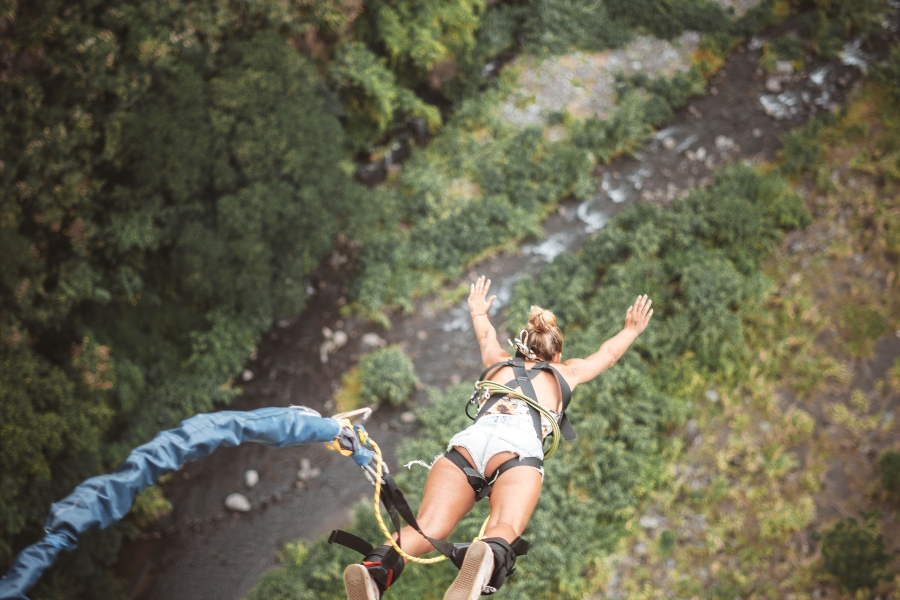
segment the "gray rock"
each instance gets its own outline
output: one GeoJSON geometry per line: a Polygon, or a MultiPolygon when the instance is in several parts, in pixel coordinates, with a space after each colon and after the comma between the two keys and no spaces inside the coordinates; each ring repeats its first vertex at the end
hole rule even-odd
{"type": "Polygon", "coordinates": [[[249,512],[252,508],[250,501],[243,495],[239,493],[233,493],[225,498],[225,507],[236,512],[249,512]]]}
{"type": "Polygon", "coordinates": [[[244,481],[245,485],[249,488],[253,488],[259,481],[259,475],[256,470],[250,469],[245,472],[244,477],[244,481]]]}
{"type": "Polygon", "coordinates": [[[706,392],[706,399],[711,402],[714,403],[718,402],[719,398],[719,395],[717,391],[713,389],[711,389],[706,392]]]}
{"type": "Polygon", "coordinates": [[[243,372],[242,376],[242,380],[246,382],[252,380],[254,376],[254,373],[250,370],[248,369],[243,372]]]}
{"type": "Polygon", "coordinates": [[[667,137],[662,141],[663,147],[667,150],[671,150],[675,148],[678,142],[672,137],[667,137]]]}
{"type": "Polygon", "coordinates": [[[634,548],[635,554],[639,555],[643,555],[646,553],[647,547],[646,543],[644,541],[640,541],[634,548]]]}
{"type": "Polygon", "coordinates": [[[727,151],[733,149],[735,144],[733,139],[723,135],[720,135],[715,138],[715,148],[721,152],[727,151]]]}
{"type": "Polygon", "coordinates": [[[416,417],[414,413],[410,411],[408,411],[401,414],[400,419],[401,423],[412,423],[416,421],[416,417]]]}
{"type": "Polygon", "coordinates": [[[760,424],[760,428],[763,432],[768,433],[772,431],[772,425],[769,423],[765,421],[761,421],[760,424]]]}
{"type": "Polygon", "coordinates": [[[652,516],[645,515],[640,518],[639,523],[640,526],[649,529],[654,529],[660,526],[660,519],[652,516]]]}
{"type": "Polygon", "coordinates": [[[321,469],[317,467],[307,470],[300,469],[297,474],[298,480],[306,482],[310,479],[318,477],[321,473],[321,469]]]}
{"type": "Polygon", "coordinates": [[[782,90],[782,86],[780,80],[776,77],[769,77],[765,83],[765,89],[772,93],[780,93],[782,90]]]}
{"type": "Polygon", "coordinates": [[[695,439],[699,432],[697,421],[694,419],[692,419],[687,422],[685,432],[685,437],[688,442],[691,442],[695,439]]]}
{"type": "Polygon", "coordinates": [[[705,147],[701,147],[696,151],[695,155],[697,160],[702,162],[706,159],[707,153],[705,147]]]}
{"type": "Polygon", "coordinates": [[[367,333],[362,336],[361,339],[364,344],[371,347],[377,347],[385,345],[386,341],[377,334],[375,333],[367,333]]]}
{"type": "Polygon", "coordinates": [[[347,343],[348,339],[348,335],[343,331],[336,331],[333,335],[332,340],[335,346],[335,348],[339,348],[343,346],[347,343]]]}
{"type": "Polygon", "coordinates": [[[333,332],[330,328],[326,327],[322,328],[322,333],[325,338],[330,340],[333,336],[333,332]]]}
{"type": "Polygon", "coordinates": [[[778,73],[785,74],[793,74],[794,70],[793,64],[789,61],[777,61],[776,65],[776,69],[778,73]]]}

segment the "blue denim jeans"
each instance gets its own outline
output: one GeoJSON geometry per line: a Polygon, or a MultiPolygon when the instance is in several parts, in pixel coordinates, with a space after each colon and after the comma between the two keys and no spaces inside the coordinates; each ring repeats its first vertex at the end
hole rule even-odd
{"type": "MultiPolygon", "coordinates": [[[[521,458],[544,458],[542,439],[538,438],[531,419],[510,415],[485,415],[469,427],[453,436],[448,443],[447,452],[454,446],[465,448],[475,462],[475,468],[486,479],[485,468],[491,457],[500,452],[507,451],[515,453],[521,458]]],[[[543,479],[543,468],[535,467],[541,474],[543,479]]]]}

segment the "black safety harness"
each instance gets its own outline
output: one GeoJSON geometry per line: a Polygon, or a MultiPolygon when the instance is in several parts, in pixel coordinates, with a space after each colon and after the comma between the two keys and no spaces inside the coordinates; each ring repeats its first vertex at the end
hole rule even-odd
{"type": "MultiPolygon", "coordinates": [[[[383,594],[402,572],[406,562],[389,543],[376,548],[362,538],[341,530],[333,530],[328,540],[356,551],[364,556],[363,564],[383,594]]],[[[422,531],[405,497],[390,474],[383,472],[380,499],[386,508],[397,534],[396,544],[400,545],[400,517],[459,568],[471,543],[452,543],[431,538],[422,531]]],[[[499,367],[506,365],[513,367],[515,378],[507,387],[517,384],[523,394],[537,401],[531,380],[542,371],[551,371],[556,375],[562,394],[563,406],[559,426],[565,440],[575,440],[575,433],[565,414],[571,398],[571,389],[556,369],[546,362],[538,362],[530,370],[526,370],[522,353],[518,351],[516,357],[490,366],[482,374],[478,381],[483,381],[488,373],[499,367]]],[[[527,554],[528,542],[518,536],[511,544],[501,538],[486,538],[482,540],[491,547],[495,558],[495,569],[484,595],[495,592],[514,571],[515,558],[527,554]]],[[[478,500],[490,495],[492,485],[502,473],[517,466],[542,466],[543,460],[535,458],[512,459],[501,464],[488,479],[481,476],[454,447],[446,456],[463,471],[478,500]]],[[[466,414],[476,422],[506,393],[498,392],[488,397],[474,418],[469,413],[469,406],[477,405],[478,389],[466,406],[466,414]]],[[[541,416],[536,408],[529,407],[536,434],[542,440],[541,416]]]]}
{"type": "MultiPolygon", "coordinates": [[[[564,439],[570,441],[575,439],[576,435],[565,413],[571,399],[571,388],[558,371],[546,361],[538,362],[529,370],[525,370],[524,359],[520,350],[515,357],[492,365],[482,372],[479,381],[484,381],[489,373],[502,366],[512,366],[515,379],[507,383],[507,387],[518,386],[522,393],[537,402],[537,398],[531,380],[542,371],[548,371],[554,373],[560,386],[563,405],[559,426],[564,439]]],[[[542,467],[543,460],[535,458],[513,458],[502,463],[488,479],[475,470],[456,448],[452,448],[445,456],[462,470],[475,493],[477,501],[490,495],[493,484],[501,474],[510,469],[519,466],[542,467]]],[[[495,392],[483,404],[474,418],[469,412],[470,406],[477,406],[479,393],[476,388],[466,407],[466,415],[475,422],[507,394],[503,392],[495,392]]],[[[537,409],[529,405],[529,410],[538,440],[544,440],[541,423],[541,415],[537,409]]]]}

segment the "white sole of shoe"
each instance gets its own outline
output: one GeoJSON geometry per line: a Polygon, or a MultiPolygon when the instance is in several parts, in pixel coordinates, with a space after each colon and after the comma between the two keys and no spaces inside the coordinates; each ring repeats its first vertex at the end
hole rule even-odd
{"type": "Polygon", "coordinates": [[[481,594],[483,585],[484,569],[488,567],[488,562],[493,560],[493,552],[487,544],[481,541],[476,541],[470,546],[466,553],[463,564],[457,577],[444,596],[444,600],[476,600],[481,594]]]}
{"type": "Polygon", "coordinates": [[[370,589],[369,576],[366,567],[360,564],[352,564],[345,569],[344,576],[344,582],[348,600],[379,600],[378,595],[374,595],[370,589]]]}

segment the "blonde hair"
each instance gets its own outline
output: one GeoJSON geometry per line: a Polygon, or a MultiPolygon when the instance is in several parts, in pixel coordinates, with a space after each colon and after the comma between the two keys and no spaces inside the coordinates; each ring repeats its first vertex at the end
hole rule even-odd
{"type": "Polygon", "coordinates": [[[527,346],[536,354],[539,359],[551,362],[555,357],[557,352],[561,352],[563,341],[562,331],[556,325],[555,315],[550,311],[537,306],[532,306],[529,316],[529,322],[525,329],[527,333],[527,346]]]}

